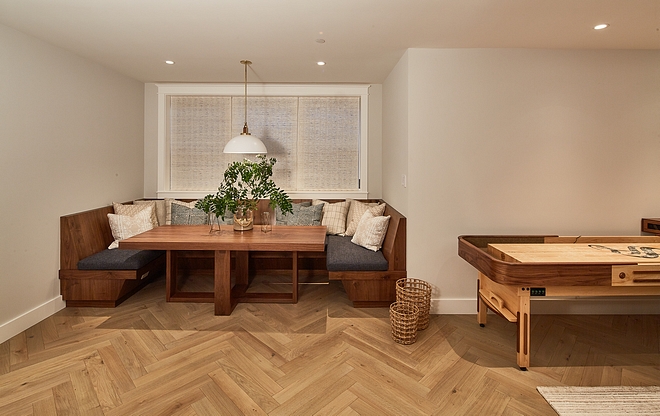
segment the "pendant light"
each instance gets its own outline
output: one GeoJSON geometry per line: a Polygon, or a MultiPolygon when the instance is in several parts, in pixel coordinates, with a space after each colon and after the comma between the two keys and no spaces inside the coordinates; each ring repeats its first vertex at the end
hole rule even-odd
{"type": "Polygon", "coordinates": [[[267,150],[262,141],[258,138],[251,135],[248,130],[247,117],[247,79],[248,65],[252,64],[252,62],[248,60],[241,60],[240,63],[244,65],[245,69],[244,96],[245,112],[244,110],[245,120],[242,133],[240,135],[233,138],[226,144],[223,151],[224,153],[247,154],[266,154],[267,150]]]}

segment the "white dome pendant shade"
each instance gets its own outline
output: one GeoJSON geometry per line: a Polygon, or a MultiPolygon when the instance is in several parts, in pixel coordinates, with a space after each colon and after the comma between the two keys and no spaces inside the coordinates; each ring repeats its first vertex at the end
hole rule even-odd
{"type": "Polygon", "coordinates": [[[223,152],[226,153],[249,154],[267,154],[267,149],[260,139],[251,135],[247,130],[247,122],[244,126],[243,131],[240,135],[233,138],[225,145],[223,152]]]}
{"type": "Polygon", "coordinates": [[[242,133],[239,135],[231,139],[224,147],[223,153],[244,154],[266,154],[267,150],[262,141],[258,138],[253,136],[249,133],[247,121],[247,68],[252,62],[248,60],[242,60],[239,62],[245,66],[245,101],[244,99],[245,107],[245,121],[242,133]]]}

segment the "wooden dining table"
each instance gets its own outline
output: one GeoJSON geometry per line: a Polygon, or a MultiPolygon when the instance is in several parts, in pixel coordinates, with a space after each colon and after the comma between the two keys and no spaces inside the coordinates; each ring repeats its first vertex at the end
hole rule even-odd
{"type": "Polygon", "coordinates": [[[326,226],[273,226],[271,231],[265,233],[256,228],[249,231],[234,231],[232,226],[221,226],[220,231],[210,232],[208,225],[164,225],[121,241],[118,247],[129,249],[165,250],[167,259],[166,276],[166,301],[214,302],[214,315],[230,315],[238,302],[298,303],[298,251],[325,251],[326,226]],[[247,292],[248,284],[248,256],[250,251],[279,251],[292,253],[292,293],[259,293],[247,292]],[[176,260],[178,251],[197,251],[214,251],[214,292],[177,292],[177,267],[176,260]],[[231,284],[231,252],[235,252],[235,285],[231,284]]]}

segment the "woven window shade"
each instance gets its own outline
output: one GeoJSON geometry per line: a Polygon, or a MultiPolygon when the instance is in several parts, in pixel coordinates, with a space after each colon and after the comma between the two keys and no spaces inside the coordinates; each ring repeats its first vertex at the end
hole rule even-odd
{"type": "MultiPolygon", "coordinates": [[[[268,151],[268,157],[276,158],[277,162],[273,170],[273,179],[278,186],[283,189],[292,190],[296,188],[295,177],[295,165],[296,161],[298,128],[297,121],[298,97],[248,97],[248,123],[250,133],[262,140],[268,151]]],[[[240,134],[242,130],[244,121],[244,97],[233,97],[232,102],[232,116],[233,120],[232,131],[232,137],[240,134]]]]}
{"type": "Polygon", "coordinates": [[[299,124],[297,181],[299,190],[357,190],[359,186],[359,139],[360,135],[359,114],[359,97],[299,97],[299,124]]]}
{"type": "MultiPolygon", "coordinates": [[[[275,157],[278,161],[274,168],[273,179],[280,188],[290,191],[314,191],[357,190],[359,186],[360,97],[248,97],[248,121],[250,133],[263,141],[268,150],[268,157],[275,157]]],[[[222,180],[224,172],[229,163],[243,159],[243,155],[223,154],[224,146],[231,138],[241,133],[244,121],[244,97],[204,96],[170,96],[168,120],[168,135],[170,146],[170,191],[215,191],[222,180]]]]}
{"type": "Polygon", "coordinates": [[[231,120],[231,97],[185,96],[172,96],[170,102],[169,136],[170,142],[170,186],[171,190],[190,191],[216,190],[222,179],[225,168],[223,148],[231,134],[231,127],[228,121],[231,120]]]}

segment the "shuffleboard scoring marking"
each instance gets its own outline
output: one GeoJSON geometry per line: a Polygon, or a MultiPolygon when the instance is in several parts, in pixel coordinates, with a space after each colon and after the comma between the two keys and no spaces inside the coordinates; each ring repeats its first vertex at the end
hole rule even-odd
{"type": "Polygon", "coordinates": [[[660,254],[654,251],[655,250],[660,251],[660,248],[654,247],[649,247],[635,246],[633,245],[627,246],[627,249],[622,249],[612,248],[602,245],[593,244],[589,244],[588,246],[595,249],[602,250],[608,250],[615,254],[619,254],[632,257],[650,259],[654,259],[660,257],[660,254]]]}

